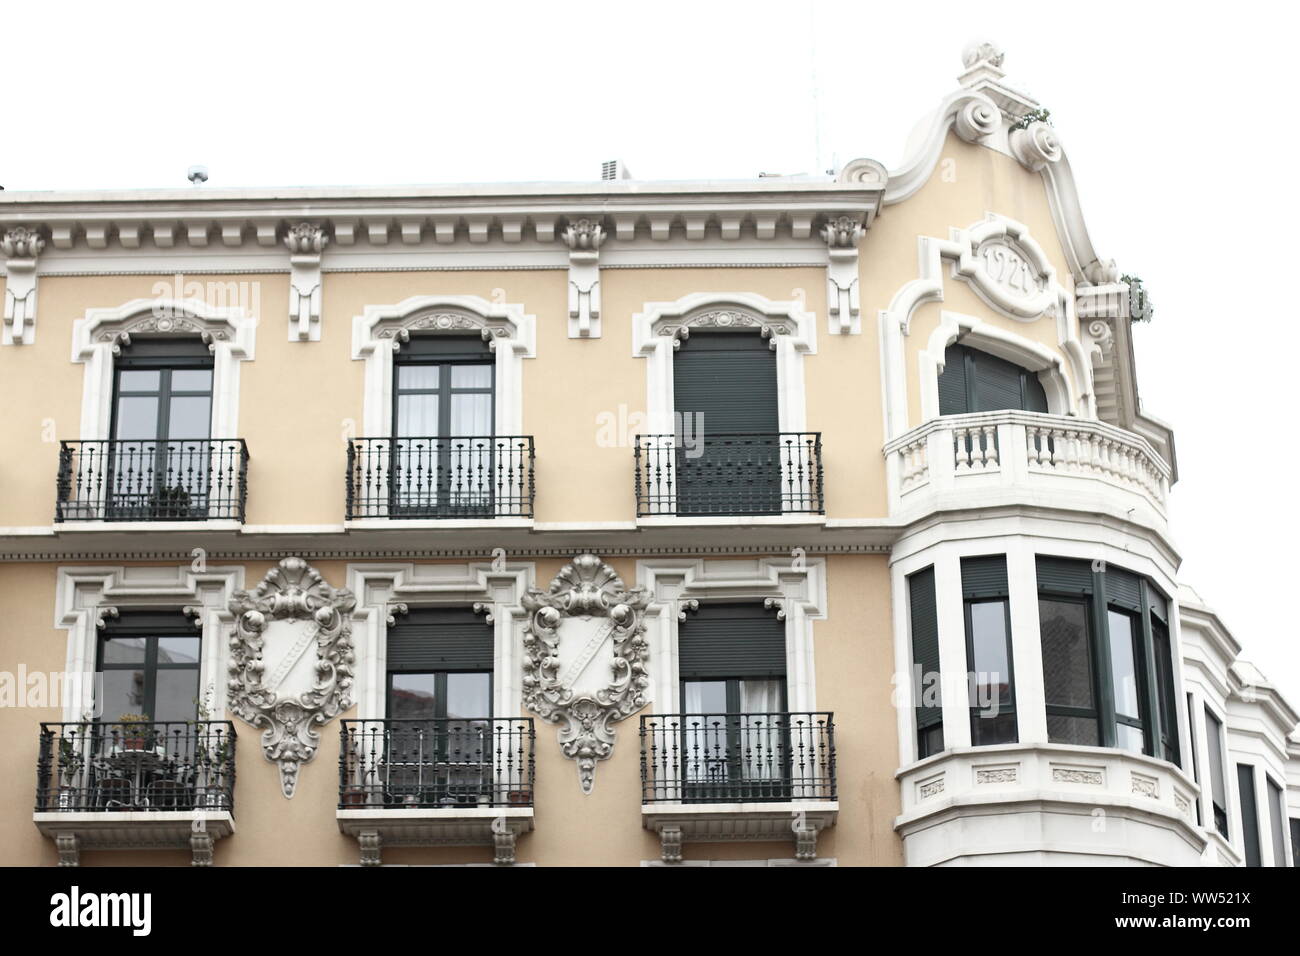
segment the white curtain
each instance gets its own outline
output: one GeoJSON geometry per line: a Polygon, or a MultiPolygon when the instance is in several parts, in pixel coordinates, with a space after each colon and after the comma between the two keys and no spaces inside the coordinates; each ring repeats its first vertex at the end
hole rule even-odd
{"type": "Polygon", "coordinates": [[[741,684],[741,710],[746,716],[741,718],[740,758],[743,762],[745,779],[778,779],[782,776],[784,719],[776,715],[782,704],[783,680],[743,680],[741,684]]]}

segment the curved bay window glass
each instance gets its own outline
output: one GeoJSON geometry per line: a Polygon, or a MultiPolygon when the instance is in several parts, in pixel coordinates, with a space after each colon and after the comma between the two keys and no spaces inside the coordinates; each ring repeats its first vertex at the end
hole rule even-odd
{"type": "Polygon", "coordinates": [[[945,349],[945,366],[938,379],[940,415],[951,415],[1008,409],[1018,409],[1045,413],[1049,410],[1045,392],[1037,374],[1005,360],[973,348],[954,344],[945,349]]]}
{"type": "Polygon", "coordinates": [[[1012,661],[1009,595],[1005,555],[963,558],[961,564],[968,664],[970,675],[971,741],[974,746],[1014,743],[1018,740],[1012,661]]]}
{"type": "Polygon", "coordinates": [[[375,772],[381,775],[384,803],[429,806],[477,804],[494,794],[492,699],[494,629],[469,607],[412,609],[387,630],[387,729],[383,748],[385,760],[374,762],[375,772]]]}
{"type": "Polygon", "coordinates": [[[1122,569],[1082,561],[1039,556],[1037,566],[1044,687],[1049,739],[1055,743],[1115,747],[1179,763],[1175,689],[1165,598],[1148,580],[1122,569]]]}
{"type": "Polygon", "coordinates": [[[207,517],[213,468],[225,467],[214,460],[210,433],[212,413],[213,358],[207,346],[198,338],[143,339],[126,346],[115,362],[109,461],[104,463],[106,487],[105,509],[107,518],[180,519],[207,517]]]}
{"type": "Polygon", "coordinates": [[[201,638],[192,620],[179,612],[123,612],[101,632],[98,647],[98,666],[101,682],[98,708],[105,722],[116,722],[123,715],[142,717],[148,722],[189,721],[195,719],[199,702],[200,654],[201,638]]]}
{"type": "Polygon", "coordinates": [[[394,357],[390,484],[390,514],[471,516],[492,515],[495,474],[495,368],[493,354],[480,336],[413,336],[394,357]]]}

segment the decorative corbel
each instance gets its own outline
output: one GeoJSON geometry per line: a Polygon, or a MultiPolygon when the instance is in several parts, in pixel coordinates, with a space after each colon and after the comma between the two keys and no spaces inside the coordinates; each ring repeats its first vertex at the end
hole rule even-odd
{"type": "Polygon", "coordinates": [[[680,863],[682,859],[682,829],[677,826],[665,826],[660,830],[661,846],[661,860],[666,863],[680,863]]]}
{"type": "Polygon", "coordinates": [[[597,338],[601,336],[600,317],[599,248],[605,237],[603,227],[599,221],[581,219],[569,222],[563,231],[562,237],[569,250],[569,338],[597,338]]]}
{"type": "Polygon", "coordinates": [[[80,837],[75,833],[63,832],[56,835],[55,842],[59,858],[58,867],[79,867],[80,837]]]}
{"type": "Polygon", "coordinates": [[[831,334],[861,334],[858,269],[859,257],[858,244],[865,231],[861,220],[853,216],[843,215],[830,220],[822,227],[821,236],[827,245],[828,311],[831,334]]]}
{"type": "Polygon", "coordinates": [[[191,832],[190,842],[192,858],[192,867],[212,867],[214,843],[212,835],[205,830],[196,829],[191,832]]]}
{"type": "Polygon", "coordinates": [[[378,830],[363,830],[358,835],[358,841],[360,849],[360,866],[382,866],[382,837],[378,830]]]}
{"type": "Polygon", "coordinates": [[[285,243],[290,253],[290,276],[289,341],[319,341],[321,336],[321,254],[328,241],[323,225],[303,222],[290,228],[285,237],[285,243]]]}
{"type": "Polygon", "coordinates": [[[0,251],[6,258],[5,288],[2,341],[5,345],[33,344],[37,302],[36,285],[36,261],[46,242],[35,230],[20,226],[8,229],[0,238],[0,251]]]}

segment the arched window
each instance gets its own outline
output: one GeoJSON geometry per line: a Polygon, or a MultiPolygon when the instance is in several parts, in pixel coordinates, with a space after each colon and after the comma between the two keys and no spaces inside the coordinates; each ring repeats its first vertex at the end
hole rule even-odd
{"type": "Polygon", "coordinates": [[[950,415],[1008,409],[1017,409],[1046,413],[1049,409],[1045,391],[1036,373],[986,352],[956,344],[946,347],[944,368],[938,379],[940,415],[950,415]]]}

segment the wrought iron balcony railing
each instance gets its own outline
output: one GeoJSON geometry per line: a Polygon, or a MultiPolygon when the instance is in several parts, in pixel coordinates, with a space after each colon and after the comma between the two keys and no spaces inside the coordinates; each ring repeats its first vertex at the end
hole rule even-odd
{"type": "Polygon", "coordinates": [[[639,435],[635,447],[635,478],[638,516],[671,515],[767,515],[789,513],[824,513],[823,476],[820,433],[739,433],[701,436],[693,442],[674,435],[639,435]]]}
{"type": "Polygon", "coordinates": [[[374,808],[453,809],[472,807],[532,807],[535,769],[534,756],[535,731],[532,718],[420,719],[343,720],[341,734],[339,810],[374,808]]]}
{"type": "Polygon", "coordinates": [[[37,774],[36,811],[101,812],[222,810],[233,812],[236,734],[230,721],[189,721],[177,722],[107,723],[41,723],[37,774]]]}
{"type": "Polygon", "coordinates": [[[193,521],[211,519],[244,520],[247,491],[248,450],[243,439],[199,439],[163,441],[133,440],[61,441],[55,521],[84,520],[113,521],[193,521]]]}
{"type": "Polygon", "coordinates": [[[534,446],[532,436],[361,438],[348,443],[346,518],[468,519],[504,516],[532,517],[534,497],[534,446]]]}
{"type": "Polygon", "coordinates": [[[650,715],[640,717],[642,804],[700,804],[836,800],[836,761],[832,713],[807,713],[650,715]]]}

